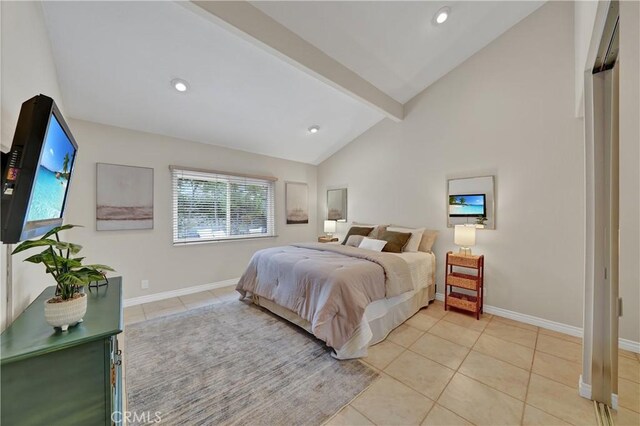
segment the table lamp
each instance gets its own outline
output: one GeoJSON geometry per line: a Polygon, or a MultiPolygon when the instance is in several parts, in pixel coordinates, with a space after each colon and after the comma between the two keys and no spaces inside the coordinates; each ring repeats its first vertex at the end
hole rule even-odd
{"type": "Polygon", "coordinates": [[[327,237],[331,238],[334,232],[336,232],[336,221],[332,220],[325,220],[324,223],[324,232],[326,233],[327,237]]]}
{"type": "Polygon", "coordinates": [[[475,245],[476,237],[476,229],[475,225],[455,225],[454,232],[454,243],[460,247],[459,252],[466,256],[471,255],[471,246],[475,245]]]}

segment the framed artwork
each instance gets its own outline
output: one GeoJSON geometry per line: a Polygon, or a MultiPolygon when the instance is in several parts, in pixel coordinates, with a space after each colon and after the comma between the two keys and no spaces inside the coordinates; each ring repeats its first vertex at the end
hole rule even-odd
{"type": "Polygon", "coordinates": [[[96,180],[97,184],[96,207],[96,226],[98,231],[119,230],[153,229],[153,168],[149,168],[101,163],[97,163],[97,171],[96,180]]]}
{"type": "Polygon", "coordinates": [[[448,179],[447,184],[447,227],[453,227],[459,224],[476,224],[476,227],[482,229],[496,229],[495,198],[495,176],[491,175],[489,176],[483,176],[464,178],[456,178],[448,179]]]}
{"type": "Polygon", "coordinates": [[[289,182],[285,182],[285,198],[286,220],[286,224],[309,224],[308,194],[308,185],[305,183],[289,182]]]}

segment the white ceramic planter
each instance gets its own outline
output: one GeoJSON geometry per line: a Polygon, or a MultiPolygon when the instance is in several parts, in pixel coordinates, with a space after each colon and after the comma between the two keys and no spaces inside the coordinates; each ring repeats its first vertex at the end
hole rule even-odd
{"type": "Polygon", "coordinates": [[[69,326],[74,325],[82,320],[87,310],[87,298],[86,294],[81,294],[81,297],[58,303],[51,303],[47,300],[44,304],[45,316],[46,321],[53,327],[60,327],[63,331],[67,331],[69,326]]]}

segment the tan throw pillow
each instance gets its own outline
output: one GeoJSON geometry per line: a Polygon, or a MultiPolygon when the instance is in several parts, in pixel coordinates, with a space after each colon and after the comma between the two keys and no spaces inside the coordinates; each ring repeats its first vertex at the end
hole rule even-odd
{"type": "Polygon", "coordinates": [[[375,227],[362,227],[352,226],[349,230],[342,243],[342,245],[346,245],[346,243],[351,235],[355,235],[368,236],[374,228],[375,227]]]}
{"type": "Polygon", "coordinates": [[[432,252],[432,247],[435,242],[438,235],[438,231],[428,229],[424,231],[419,248],[420,251],[427,252],[432,252]]]}
{"type": "Polygon", "coordinates": [[[384,247],[382,251],[384,252],[401,253],[412,235],[411,233],[406,233],[389,231],[385,231],[378,235],[378,239],[387,241],[387,243],[384,247]]]}

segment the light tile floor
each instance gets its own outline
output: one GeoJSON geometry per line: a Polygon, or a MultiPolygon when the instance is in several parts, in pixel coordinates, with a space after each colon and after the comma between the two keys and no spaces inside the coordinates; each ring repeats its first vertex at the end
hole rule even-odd
{"type": "MultiPolygon", "coordinates": [[[[353,401],[330,419],[326,425],[537,425],[586,425],[597,424],[591,402],[578,396],[577,385],[581,369],[581,339],[496,316],[483,315],[479,321],[470,315],[444,310],[441,302],[436,301],[392,332],[386,340],[370,348],[369,355],[361,361],[380,372],[380,378],[353,401]]],[[[125,308],[125,323],[129,324],[237,298],[233,286],[166,300],[125,308]]],[[[616,425],[640,425],[640,357],[634,353],[621,350],[619,360],[619,410],[614,413],[616,425]]]]}
{"type": "MultiPolygon", "coordinates": [[[[387,339],[369,349],[369,355],[361,361],[380,372],[381,378],[327,422],[327,425],[590,425],[596,424],[592,403],[578,396],[577,386],[581,369],[581,339],[496,316],[483,315],[479,321],[469,315],[453,311],[445,312],[441,302],[436,302],[422,310],[389,335],[387,339]]],[[[619,351],[619,410],[614,413],[616,425],[640,425],[640,359],[636,353],[619,351]]]]}
{"type": "Polygon", "coordinates": [[[185,311],[229,300],[238,299],[239,294],[235,290],[235,285],[216,289],[158,301],[124,308],[124,315],[125,325],[185,311]]]}

